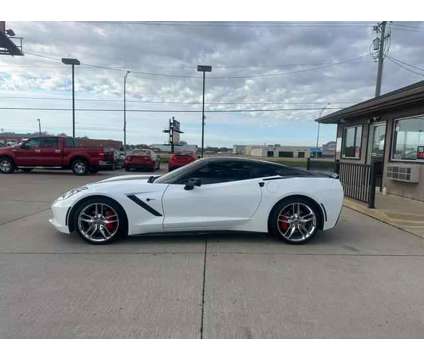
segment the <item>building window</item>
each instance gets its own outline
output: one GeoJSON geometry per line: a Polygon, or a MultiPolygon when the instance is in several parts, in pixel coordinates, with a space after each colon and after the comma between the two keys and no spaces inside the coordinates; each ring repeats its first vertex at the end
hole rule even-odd
{"type": "Polygon", "coordinates": [[[415,117],[405,118],[396,120],[394,125],[393,144],[392,160],[398,160],[417,161],[424,162],[424,115],[415,117]]]}
{"type": "Polygon", "coordinates": [[[293,152],[283,151],[279,151],[279,157],[289,158],[293,158],[293,152]]]}
{"type": "Polygon", "coordinates": [[[274,157],[274,152],[272,151],[267,151],[267,157],[274,157]]]}
{"type": "Polygon", "coordinates": [[[305,152],[298,152],[298,158],[304,158],[305,156],[305,152]]]}
{"type": "Polygon", "coordinates": [[[344,144],[342,153],[342,157],[345,158],[359,159],[361,155],[361,151],[362,129],[362,125],[358,126],[348,127],[344,129],[344,144]]]}

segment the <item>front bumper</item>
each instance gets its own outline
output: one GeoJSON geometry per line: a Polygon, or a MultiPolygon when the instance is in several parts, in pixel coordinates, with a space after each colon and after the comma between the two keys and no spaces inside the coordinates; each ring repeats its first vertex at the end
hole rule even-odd
{"type": "Polygon", "coordinates": [[[68,234],[70,233],[68,224],[68,220],[67,218],[69,214],[70,210],[70,207],[60,203],[62,202],[55,202],[51,207],[52,212],[53,216],[49,221],[58,231],[63,233],[68,234]]]}

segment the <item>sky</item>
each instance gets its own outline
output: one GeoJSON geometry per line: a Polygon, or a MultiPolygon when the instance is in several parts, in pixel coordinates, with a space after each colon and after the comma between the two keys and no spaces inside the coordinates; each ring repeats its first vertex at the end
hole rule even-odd
{"type": "MultiPolygon", "coordinates": [[[[24,57],[0,56],[0,131],[31,132],[38,130],[37,117],[41,120],[42,130],[54,134],[63,133],[72,134],[71,93],[71,68],[59,62],[62,57],[74,57],[82,62],[75,70],[76,86],[76,108],[97,111],[76,111],[76,136],[123,140],[123,81],[126,70],[131,70],[127,82],[127,144],[152,144],[167,142],[167,137],[163,132],[172,116],[179,120],[184,133],[180,138],[191,144],[201,144],[202,76],[195,70],[198,64],[212,65],[212,72],[206,74],[206,108],[205,146],[231,146],[235,144],[271,144],[315,146],[318,125],[313,121],[321,114],[326,114],[374,96],[377,65],[371,53],[371,44],[376,35],[371,22],[258,22],[254,23],[142,22],[8,22],[6,26],[24,38],[24,57]],[[33,110],[13,110],[4,108],[29,108],[33,110]]],[[[392,22],[389,30],[391,34],[384,66],[382,94],[424,79],[424,22],[392,22]]],[[[335,140],[335,125],[321,125],[319,144],[335,140]]]]}

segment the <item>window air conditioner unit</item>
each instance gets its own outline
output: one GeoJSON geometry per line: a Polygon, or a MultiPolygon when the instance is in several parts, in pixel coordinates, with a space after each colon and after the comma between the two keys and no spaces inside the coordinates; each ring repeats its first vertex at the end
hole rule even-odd
{"type": "Polygon", "coordinates": [[[398,181],[412,183],[418,183],[419,181],[419,170],[417,166],[411,165],[394,165],[392,166],[388,166],[386,175],[388,179],[395,180],[393,181],[398,181]]]}

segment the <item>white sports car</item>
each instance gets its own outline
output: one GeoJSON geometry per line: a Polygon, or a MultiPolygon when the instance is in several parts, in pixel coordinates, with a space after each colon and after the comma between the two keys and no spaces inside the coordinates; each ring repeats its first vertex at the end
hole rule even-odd
{"type": "Polygon", "coordinates": [[[198,160],[190,164],[161,176],[135,175],[113,177],[108,179],[70,190],[57,199],[52,206],[53,217],[50,221],[58,230],[64,233],[78,232],[82,239],[95,244],[105,244],[125,235],[185,231],[245,231],[270,233],[290,243],[303,243],[311,239],[317,231],[331,229],[336,225],[342,208],[343,194],[342,187],[337,177],[316,174],[306,171],[264,161],[223,157],[198,160]]]}

